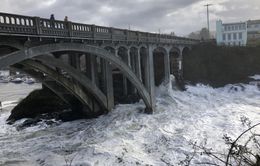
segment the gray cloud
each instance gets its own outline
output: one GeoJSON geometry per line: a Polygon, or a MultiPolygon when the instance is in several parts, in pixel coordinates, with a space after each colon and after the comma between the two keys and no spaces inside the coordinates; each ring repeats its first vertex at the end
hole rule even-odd
{"type": "Polygon", "coordinates": [[[78,22],[83,22],[89,24],[95,24],[115,27],[126,28],[130,25],[131,29],[141,30],[145,31],[158,32],[159,28],[164,33],[168,33],[172,31],[176,32],[179,35],[184,35],[202,28],[206,26],[206,10],[204,4],[213,2],[214,6],[210,7],[211,29],[214,29],[216,19],[221,19],[225,22],[234,21],[241,21],[249,19],[256,19],[260,14],[260,0],[206,0],[136,0],[72,0],[9,0],[2,0],[0,8],[1,11],[35,16],[46,17],[48,18],[51,13],[55,14],[56,19],[62,19],[67,15],[71,21],[78,22]]]}

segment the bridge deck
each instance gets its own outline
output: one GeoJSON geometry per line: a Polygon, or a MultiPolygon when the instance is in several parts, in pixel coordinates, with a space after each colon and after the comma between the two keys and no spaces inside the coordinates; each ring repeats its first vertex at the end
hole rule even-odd
{"type": "Polygon", "coordinates": [[[116,42],[140,42],[145,43],[184,44],[193,44],[197,42],[197,40],[169,35],[152,33],[144,32],[122,29],[86,24],[77,23],[69,21],[52,20],[38,17],[34,17],[12,14],[4,13],[0,13],[0,35],[17,36],[45,37],[52,38],[68,38],[73,39],[109,41],[116,42]]]}

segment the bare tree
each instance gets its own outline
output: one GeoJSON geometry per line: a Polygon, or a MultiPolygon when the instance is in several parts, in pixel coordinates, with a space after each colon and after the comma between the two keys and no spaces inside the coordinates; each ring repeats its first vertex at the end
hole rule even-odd
{"type": "Polygon", "coordinates": [[[243,125],[247,126],[248,128],[243,132],[235,139],[234,140],[229,136],[225,134],[222,139],[226,142],[224,143],[229,147],[227,153],[221,153],[211,148],[207,148],[205,143],[201,145],[197,144],[197,142],[189,142],[192,146],[194,151],[190,154],[188,156],[187,154],[185,159],[179,162],[181,163],[178,164],[188,166],[194,158],[196,154],[202,155],[206,155],[212,159],[212,162],[196,163],[198,165],[216,165],[220,166],[219,162],[223,164],[221,165],[230,166],[260,166],[260,133],[254,133],[256,132],[252,130],[257,128],[256,127],[260,126],[260,123],[254,124],[256,125],[251,125],[251,121],[249,119],[245,117],[241,117],[241,121],[243,125]],[[242,138],[244,139],[243,143],[239,143],[242,138]]]}

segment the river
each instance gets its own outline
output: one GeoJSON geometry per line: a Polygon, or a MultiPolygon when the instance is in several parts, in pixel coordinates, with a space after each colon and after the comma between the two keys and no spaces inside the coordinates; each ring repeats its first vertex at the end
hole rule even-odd
{"type": "MultiPolygon", "coordinates": [[[[11,106],[16,105],[13,102],[25,97],[28,93],[34,89],[40,88],[41,84],[28,85],[7,83],[9,84],[0,84],[0,100],[3,101],[4,109],[0,113],[0,165],[8,166],[19,165],[26,166],[30,165],[53,166],[67,165],[80,166],[91,166],[140,165],[177,165],[186,158],[186,155],[192,155],[193,149],[189,142],[194,142],[203,143],[217,151],[221,152],[225,152],[228,148],[222,138],[225,133],[234,138],[235,138],[247,128],[241,124],[241,117],[248,117],[254,124],[260,121],[260,90],[258,86],[253,84],[246,84],[228,85],[222,88],[213,88],[205,85],[187,86],[187,91],[183,92],[169,89],[165,87],[159,87],[156,91],[156,113],[149,115],[139,112],[145,105],[141,102],[134,104],[117,105],[115,109],[111,112],[98,118],[89,120],[79,120],[64,123],[58,122],[52,125],[48,125],[42,122],[35,126],[18,131],[15,127],[25,120],[20,120],[13,127],[4,123],[10,113],[11,106]]],[[[211,161],[211,159],[206,156],[195,155],[191,165],[195,165],[200,162],[211,161]]],[[[259,79],[258,75],[255,79],[259,79]]],[[[255,129],[260,131],[260,128],[255,129]]]]}

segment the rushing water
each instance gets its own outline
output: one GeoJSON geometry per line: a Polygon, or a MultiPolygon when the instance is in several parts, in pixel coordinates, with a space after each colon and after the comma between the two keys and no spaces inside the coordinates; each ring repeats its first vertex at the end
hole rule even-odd
{"type": "MultiPolygon", "coordinates": [[[[260,91],[256,84],[249,85],[241,84],[237,85],[228,85],[222,88],[215,89],[205,85],[187,86],[187,91],[182,92],[161,87],[156,90],[157,97],[156,112],[150,116],[139,111],[145,107],[142,102],[134,104],[124,105],[119,105],[110,113],[93,120],[79,120],[71,122],[59,123],[49,126],[42,122],[36,126],[17,131],[15,126],[10,126],[5,124],[5,120],[9,115],[9,106],[0,113],[0,165],[35,165],[50,166],[71,165],[79,166],[92,165],[155,165],[176,165],[193,151],[190,141],[205,142],[207,147],[211,147],[220,152],[224,152],[227,148],[222,138],[225,133],[234,138],[246,129],[240,122],[241,115],[250,118],[253,124],[260,121],[260,91]]],[[[25,96],[32,89],[39,88],[41,85],[28,85],[0,84],[0,100],[5,101],[3,105],[8,106],[13,101],[25,96]]],[[[196,155],[191,165],[201,161],[208,161],[207,157],[196,155]]],[[[23,122],[21,119],[16,125],[23,122]]]]}

